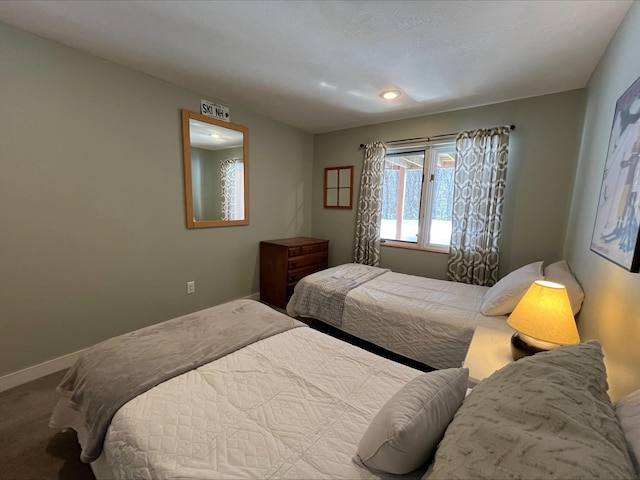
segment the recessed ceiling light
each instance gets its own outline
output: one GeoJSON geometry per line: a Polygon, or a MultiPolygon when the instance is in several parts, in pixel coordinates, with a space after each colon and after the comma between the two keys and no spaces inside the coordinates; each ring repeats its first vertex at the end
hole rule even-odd
{"type": "Polygon", "coordinates": [[[393,100],[401,96],[401,92],[397,90],[389,90],[382,92],[380,95],[380,97],[386,100],[393,100]]]}

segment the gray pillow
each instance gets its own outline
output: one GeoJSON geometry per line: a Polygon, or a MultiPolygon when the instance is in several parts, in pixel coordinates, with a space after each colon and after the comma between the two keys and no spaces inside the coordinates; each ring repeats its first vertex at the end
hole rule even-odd
{"type": "Polygon", "coordinates": [[[608,387],[600,344],[592,341],[533,355],[509,364],[480,383],[467,397],[449,426],[436,452],[432,467],[423,478],[505,479],[509,478],[590,479],[623,479],[635,477],[622,429],[607,393],[608,387]]]}
{"type": "Polygon", "coordinates": [[[614,405],[616,414],[621,424],[628,446],[631,458],[634,464],[636,471],[640,475],[640,389],[622,398],[614,405]]]}
{"type": "Polygon", "coordinates": [[[468,380],[468,368],[451,368],[427,373],[419,376],[409,382],[387,401],[374,418],[360,441],[354,461],[374,471],[398,474],[409,473],[424,464],[432,455],[446,428],[465,397],[468,380]]]}

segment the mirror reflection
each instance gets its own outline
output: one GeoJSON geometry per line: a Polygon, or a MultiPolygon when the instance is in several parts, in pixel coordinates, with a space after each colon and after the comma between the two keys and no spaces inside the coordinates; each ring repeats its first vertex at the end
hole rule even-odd
{"type": "Polygon", "coordinates": [[[248,129],[243,126],[218,120],[193,112],[183,111],[183,138],[187,224],[188,228],[197,228],[248,224],[248,157],[247,153],[248,129]]]}

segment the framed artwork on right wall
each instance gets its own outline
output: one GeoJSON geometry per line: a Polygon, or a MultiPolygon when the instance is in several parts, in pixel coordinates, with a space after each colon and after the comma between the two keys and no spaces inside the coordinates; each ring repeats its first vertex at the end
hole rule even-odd
{"type": "Polygon", "coordinates": [[[640,77],[617,100],[601,187],[590,250],[633,273],[640,273],[640,246],[639,242],[640,222],[640,77]]]}

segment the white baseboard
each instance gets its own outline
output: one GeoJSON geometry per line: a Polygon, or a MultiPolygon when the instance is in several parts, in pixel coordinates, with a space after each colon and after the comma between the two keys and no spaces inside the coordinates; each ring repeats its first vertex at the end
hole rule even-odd
{"type": "Polygon", "coordinates": [[[59,371],[71,367],[74,363],[82,351],[82,350],[62,356],[22,370],[8,374],[4,376],[0,377],[0,392],[1,392],[59,371]]]}
{"type": "MultiPolygon", "coordinates": [[[[83,350],[62,356],[22,370],[8,374],[4,376],[0,377],[0,392],[1,392],[59,371],[71,367],[83,350]]],[[[257,292],[243,298],[259,301],[261,293],[257,292]]]]}

